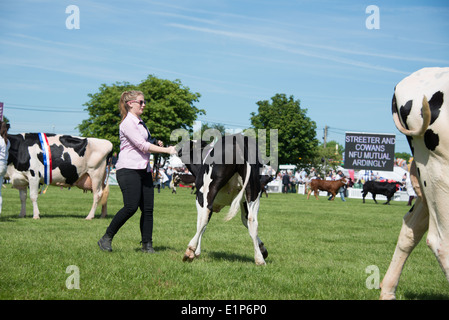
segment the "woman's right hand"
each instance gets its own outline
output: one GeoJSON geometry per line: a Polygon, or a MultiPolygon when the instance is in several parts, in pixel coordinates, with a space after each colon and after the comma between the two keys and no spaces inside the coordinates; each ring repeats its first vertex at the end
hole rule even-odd
{"type": "Polygon", "coordinates": [[[170,146],[168,147],[167,148],[167,153],[171,155],[177,154],[176,148],[174,146],[170,146]]]}

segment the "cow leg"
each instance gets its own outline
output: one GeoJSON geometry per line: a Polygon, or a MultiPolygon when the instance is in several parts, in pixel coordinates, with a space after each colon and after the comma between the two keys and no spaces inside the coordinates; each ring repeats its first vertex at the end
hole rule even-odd
{"type": "Polygon", "coordinates": [[[105,218],[107,215],[107,202],[109,194],[109,186],[108,181],[103,189],[100,201],[101,201],[102,208],[101,213],[101,218],[105,218]]]}
{"type": "Polygon", "coordinates": [[[201,220],[197,222],[197,228],[201,229],[198,240],[196,247],[195,251],[194,249],[195,257],[196,257],[200,256],[201,252],[201,245],[202,237],[204,233],[206,230],[207,225],[210,220],[212,214],[213,213],[208,210],[205,211],[209,212],[204,215],[208,217],[205,225],[204,224],[204,220],[201,219],[201,220]]]}
{"type": "Polygon", "coordinates": [[[19,194],[21,202],[21,210],[19,216],[20,217],[25,217],[26,215],[26,204],[27,192],[27,188],[25,187],[19,189],[19,194]]]}
{"type": "Polygon", "coordinates": [[[393,197],[387,197],[387,202],[383,204],[388,205],[389,205],[392,198],[393,197]]]}
{"type": "Polygon", "coordinates": [[[373,197],[374,202],[377,204],[377,202],[375,198],[376,196],[377,195],[373,193],[372,195],[373,197]]]}
{"type": "Polygon", "coordinates": [[[318,190],[309,189],[307,199],[309,199],[311,193],[314,192],[314,197],[315,195],[316,200],[318,200],[318,196],[319,190],[317,189],[318,190]]]}
{"type": "MultiPolygon", "coordinates": [[[[104,180],[98,179],[95,178],[94,173],[92,177],[90,174],[86,178],[89,179],[89,176],[92,181],[93,202],[91,209],[89,213],[86,218],[86,220],[91,220],[95,217],[95,213],[103,194],[102,185],[104,180]]],[[[106,212],[103,212],[104,209],[102,205],[102,217],[104,213],[106,217],[106,212]]]]}
{"type": "MultiPolygon", "coordinates": [[[[432,210],[429,214],[429,229],[427,237],[427,244],[433,252],[443,271],[448,281],[449,281],[449,241],[447,237],[449,224],[443,217],[447,210],[447,206],[441,206],[430,210],[432,210]],[[438,213],[434,211],[439,211],[438,213]]],[[[444,203],[443,201],[439,201],[440,203],[444,203]]]]}
{"type": "MultiPolygon", "coordinates": [[[[250,228],[254,228],[254,226],[249,227],[248,222],[249,222],[248,218],[249,214],[248,204],[246,202],[242,202],[240,206],[241,212],[241,217],[243,225],[247,228],[254,243],[255,253],[255,258],[256,264],[260,265],[264,265],[265,263],[264,259],[266,259],[268,255],[268,251],[267,250],[264,246],[264,244],[258,236],[257,231],[257,225],[256,227],[256,231],[255,235],[256,239],[254,239],[250,228]],[[260,255],[258,254],[258,250],[262,256],[262,259],[260,259],[260,255]]],[[[257,223],[257,218],[256,221],[257,223]]]]}
{"type": "Polygon", "coordinates": [[[197,231],[196,233],[189,243],[183,258],[183,261],[187,261],[192,262],[195,257],[200,255],[201,251],[201,239],[204,232],[206,228],[211,214],[210,210],[206,207],[201,207],[196,200],[198,216],[197,217],[197,231]]]}
{"type": "Polygon", "coordinates": [[[37,206],[37,197],[39,193],[39,191],[37,190],[30,189],[30,198],[31,202],[33,205],[33,219],[35,219],[36,220],[41,218],[40,215],[39,209],[37,206]]]}
{"type": "Polygon", "coordinates": [[[202,237],[205,231],[206,231],[206,227],[205,226],[202,230],[202,231],[199,236],[198,242],[195,252],[194,250],[195,254],[195,258],[196,257],[200,256],[201,252],[201,245],[202,237]]]}
{"type": "Polygon", "coordinates": [[[32,203],[33,207],[33,219],[40,219],[40,213],[38,207],[37,202],[39,191],[39,181],[35,182],[34,181],[30,181],[30,199],[32,203]]]}
{"type": "Polygon", "coordinates": [[[248,229],[251,237],[253,241],[255,253],[255,261],[256,265],[265,265],[266,263],[263,257],[260,246],[258,235],[258,219],[257,219],[260,201],[260,193],[257,199],[253,202],[249,202],[248,205],[249,212],[248,217],[248,229]]]}
{"type": "Polygon", "coordinates": [[[402,228],[399,235],[397,244],[389,267],[385,275],[381,284],[381,292],[380,299],[385,300],[395,299],[395,293],[403,267],[408,257],[412,251],[419,242],[424,234],[428,230],[429,222],[429,215],[427,206],[420,196],[414,206],[404,217],[402,228]]]}
{"type": "MultiPolygon", "coordinates": [[[[95,216],[95,212],[98,205],[99,200],[99,196],[94,191],[93,199],[94,197],[93,204],[90,211],[86,217],[85,219],[88,220],[92,220],[95,216]]],[[[101,195],[100,196],[101,198],[101,195]]]]}

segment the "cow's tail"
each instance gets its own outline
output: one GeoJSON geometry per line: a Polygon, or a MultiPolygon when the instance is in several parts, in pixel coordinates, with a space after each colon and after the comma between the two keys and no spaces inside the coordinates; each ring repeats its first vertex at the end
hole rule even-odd
{"type": "Polygon", "coordinates": [[[103,192],[101,197],[100,202],[102,206],[106,205],[107,203],[108,198],[110,189],[109,186],[109,175],[111,171],[112,167],[112,150],[108,155],[106,161],[107,165],[106,166],[105,178],[103,182],[103,192]]]}
{"type": "Polygon", "coordinates": [[[426,96],[424,94],[422,104],[422,115],[423,121],[421,127],[414,130],[410,130],[405,128],[399,119],[399,115],[395,97],[393,100],[392,105],[392,109],[393,119],[396,126],[399,131],[405,135],[410,136],[422,136],[425,132],[430,124],[431,116],[430,107],[426,96]]]}
{"type": "Polygon", "coordinates": [[[245,192],[251,175],[251,167],[249,163],[247,163],[247,167],[245,180],[242,188],[239,193],[233,200],[230,207],[229,211],[226,216],[224,220],[227,221],[231,220],[237,213],[239,211],[240,207],[240,203],[245,192]]]}
{"type": "Polygon", "coordinates": [[[108,199],[109,193],[109,185],[108,181],[107,181],[105,186],[103,190],[103,192],[101,197],[100,202],[102,206],[106,204],[108,199]]]}

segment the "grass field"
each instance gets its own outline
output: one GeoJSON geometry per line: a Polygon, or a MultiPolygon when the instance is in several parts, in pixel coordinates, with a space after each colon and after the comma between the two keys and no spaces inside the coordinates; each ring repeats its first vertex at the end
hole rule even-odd
{"type": "MultiPolygon", "coordinates": [[[[191,263],[181,262],[188,243],[196,231],[196,210],[194,198],[186,188],[179,188],[176,195],[167,189],[155,194],[154,246],[158,254],[149,255],[140,252],[139,212],[125,224],[113,240],[113,253],[101,252],[96,243],[104,233],[113,216],[123,203],[119,187],[112,186],[108,206],[109,216],[105,219],[85,220],[92,201],[91,195],[74,188],[70,190],[51,187],[39,199],[41,220],[33,220],[31,202],[27,202],[27,218],[18,218],[20,204],[18,192],[8,185],[3,191],[3,210],[0,220],[0,299],[135,299],[194,300],[198,299],[279,300],[317,299],[338,300],[378,299],[380,290],[367,288],[366,278],[375,279],[375,273],[366,273],[368,266],[378,267],[380,280],[386,272],[395,247],[403,216],[409,209],[404,202],[392,202],[389,206],[353,199],[343,202],[338,198],[332,203],[325,198],[307,200],[305,195],[291,194],[270,194],[268,198],[262,197],[259,215],[259,235],[269,251],[266,266],[255,266],[254,252],[249,234],[241,223],[239,216],[228,222],[223,221],[224,213],[214,214],[203,237],[202,255],[191,263]],[[73,278],[79,274],[79,289],[69,289],[66,283],[78,284],[73,278]]],[[[449,299],[449,286],[433,254],[422,240],[409,259],[402,275],[397,293],[397,299],[449,299]]]]}

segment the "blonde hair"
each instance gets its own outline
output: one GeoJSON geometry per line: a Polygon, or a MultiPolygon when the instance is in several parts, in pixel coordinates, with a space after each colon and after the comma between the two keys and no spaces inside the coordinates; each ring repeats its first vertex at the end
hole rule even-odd
{"type": "Polygon", "coordinates": [[[128,108],[129,110],[127,103],[128,102],[137,98],[137,96],[142,95],[143,97],[143,93],[140,91],[134,90],[130,90],[132,91],[126,91],[122,93],[120,98],[119,105],[119,109],[121,116],[121,121],[123,121],[127,115],[128,113],[128,108]]]}

